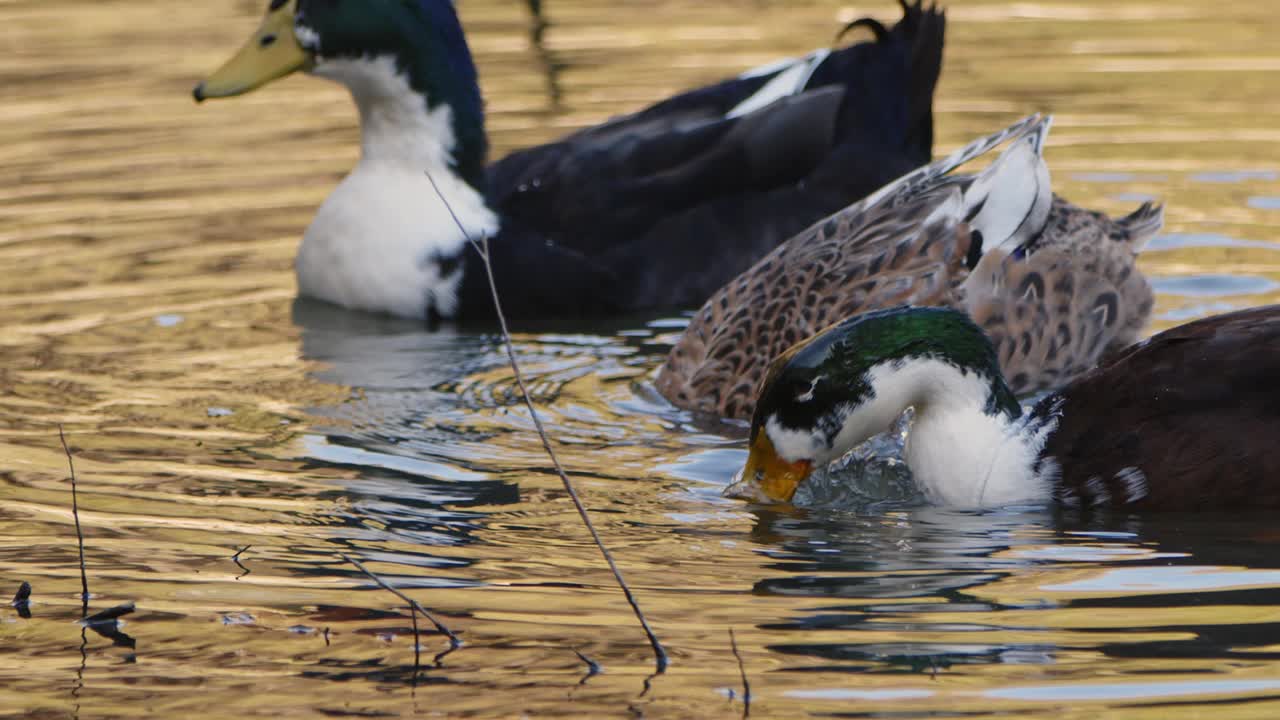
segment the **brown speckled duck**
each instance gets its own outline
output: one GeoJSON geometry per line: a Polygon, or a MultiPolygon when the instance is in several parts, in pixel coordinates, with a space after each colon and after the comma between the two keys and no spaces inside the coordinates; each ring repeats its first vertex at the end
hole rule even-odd
{"type": "Polygon", "coordinates": [[[1058,387],[1095,366],[1106,351],[1132,344],[1148,320],[1153,303],[1151,286],[1135,266],[1136,253],[1162,228],[1163,207],[1148,202],[1120,220],[1078,207],[1053,194],[1042,153],[1051,118],[1035,115],[905,176],[792,238],[713,295],[696,314],[659,371],[655,387],[676,406],[732,418],[751,417],[757,389],[770,362],[783,351],[832,324],[862,312],[899,305],[940,306],[963,310],[990,336],[1011,389],[1019,394],[1058,387]],[[987,169],[976,175],[951,174],[957,167],[1011,140],[1011,144],[987,169]]]}

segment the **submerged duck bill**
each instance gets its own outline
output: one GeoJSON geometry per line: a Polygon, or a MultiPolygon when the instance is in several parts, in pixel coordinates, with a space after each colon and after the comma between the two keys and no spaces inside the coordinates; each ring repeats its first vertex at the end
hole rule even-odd
{"type": "Polygon", "coordinates": [[[791,501],[801,482],[811,474],[814,464],[808,460],[790,462],[779,456],[765,432],[762,428],[752,442],[747,462],[739,480],[724,491],[725,496],[739,498],[762,503],[786,503],[791,501]]]}
{"type": "Polygon", "coordinates": [[[193,94],[197,102],[208,98],[229,97],[249,92],[270,82],[309,66],[312,61],[310,54],[301,47],[295,35],[293,3],[285,3],[278,9],[269,11],[260,26],[239,51],[223,65],[194,89],[193,94]]]}

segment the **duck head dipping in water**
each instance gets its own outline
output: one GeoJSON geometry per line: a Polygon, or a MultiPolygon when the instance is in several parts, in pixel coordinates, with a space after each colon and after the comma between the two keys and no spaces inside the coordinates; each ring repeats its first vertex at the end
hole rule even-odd
{"type": "Polygon", "coordinates": [[[965,314],[947,309],[897,308],[858,316],[832,327],[776,358],[762,386],[751,427],[749,456],[740,481],[726,493],[765,502],[789,502],[804,478],[891,426],[908,407],[915,410],[903,454],[915,480],[929,503],[969,509],[1056,502],[1071,507],[1111,507],[1137,509],[1194,509],[1280,506],[1280,382],[1280,306],[1269,306],[1208,318],[1164,332],[1128,350],[1043,400],[1025,415],[1006,383],[989,339],[965,314]]]}

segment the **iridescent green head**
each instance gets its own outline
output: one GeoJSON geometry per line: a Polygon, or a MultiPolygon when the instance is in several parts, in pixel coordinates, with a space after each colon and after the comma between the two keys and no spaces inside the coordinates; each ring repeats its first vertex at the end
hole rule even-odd
{"type": "Polygon", "coordinates": [[[732,493],[773,501],[790,501],[801,482],[817,467],[822,467],[893,424],[905,409],[930,400],[953,377],[969,378],[989,414],[1005,413],[1015,417],[1022,411],[1000,373],[997,355],[987,336],[963,313],[947,309],[903,307],[860,315],[835,325],[785,352],[773,362],[761,388],[750,431],[750,454],[740,483],[731,488],[732,493]]]}

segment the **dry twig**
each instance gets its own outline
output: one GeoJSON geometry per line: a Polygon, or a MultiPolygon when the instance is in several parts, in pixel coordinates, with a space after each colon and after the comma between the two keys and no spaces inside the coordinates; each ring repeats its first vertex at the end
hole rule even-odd
{"type": "Polygon", "coordinates": [[[435,626],[437,630],[448,637],[450,644],[449,649],[435,656],[434,661],[438,665],[443,657],[461,647],[462,643],[456,634],[419,603],[392,586],[357,560],[343,553],[339,553],[340,557],[357,568],[382,588],[392,593],[409,604],[414,631],[415,643],[415,666],[419,665],[419,637],[416,617],[416,613],[420,613],[435,626]]]}
{"type": "Polygon", "coordinates": [[[592,677],[602,673],[603,671],[600,665],[577,649],[572,650],[580,660],[587,665],[588,671],[577,684],[583,685],[592,677]]]}
{"type": "Polygon", "coordinates": [[[78,541],[79,563],[82,586],[82,618],[87,617],[90,594],[87,582],[87,575],[84,548],[84,539],[78,513],[78,504],[77,483],[72,454],[67,443],[61,423],[59,429],[60,440],[68,461],[72,489],[73,509],[73,517],[78,541]]]}
{"type": "Polygon", "coordinates": [[[252,545],[247,545],[235,552],[231,558],[236,565],[244,571],[234,579],[238,580],[241,578],[251,573],[251,570],[241,563],[239,559],[241,555],[252,547],[252,545]]]}
{"type": "Polygon", "coordinates": [[[495,310],[503,337],[506,353],[518,387],[540,438],[542,444],[585,526],[608,565],[646,635],[654,653],[657,674],[664,673],[669,663],[667,653],[651,627],[610,552],[603,542],[578,494],[559,461],[528,391],[516,358],[514,347],[502,307],[489,255],[487,235],[483,235],[476,241],[464,227],[431,175],[426,173],[436,193],[467,240],[480,255],[484,264],[495,310]]]}
{"type": "Polygon", "coordinates": [[[744,662],[737,645],[734,631],[730,627],[729,632],[732,652],[737,661],[740,672],[743,688],[743,697],[744,703],[743,718],[747,718],[750,714],[751,697],[751,691],[745,668],[744,662]]]}

